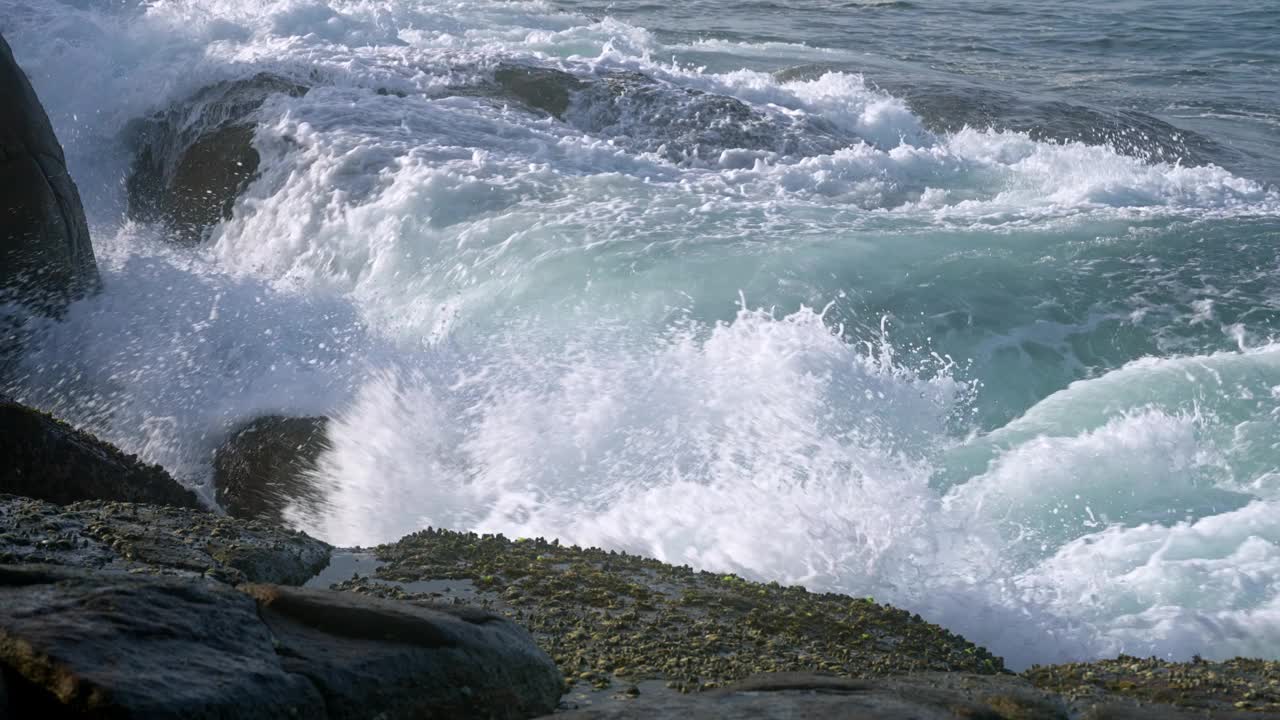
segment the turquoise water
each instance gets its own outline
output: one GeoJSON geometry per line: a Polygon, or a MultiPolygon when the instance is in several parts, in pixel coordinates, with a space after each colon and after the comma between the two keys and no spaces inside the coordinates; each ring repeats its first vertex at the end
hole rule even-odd
{"type": "Polygon", "coordinates": [[[1174,657],[1280,656],[1280,7],[1264,2],[1019,2],[589,3],[246,0],[0,3],[0,27],[47,105],[85,199],[106,288],[40,335],[11,391],[91,428],[209,494],[209,456],[233,425],[265,412],[327,414],[335,418],[316,478],[331,494],[325,513],[293,513],[297,526],[339,544],[375,544],[428,525],[544,536],[891,601],[955,629],[1018,665],[1121,653],[1174,657]],[[274,97],[255,116],[262,172],[223,222],[196,248],[169,244],[165,228],[129,220],[124,195],[134,122],[214,82],[266,71],[312,86],[305,98],[274,97]],[[568,98],[554,114],[500,79],[512,68],[533,69],[568,98]]]}

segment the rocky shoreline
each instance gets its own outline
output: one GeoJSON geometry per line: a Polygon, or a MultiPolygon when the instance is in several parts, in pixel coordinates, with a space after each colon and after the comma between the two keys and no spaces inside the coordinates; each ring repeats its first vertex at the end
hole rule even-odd
{"type": "MultiPolygon", "coordinates": [[[[279,525],[284,506],[322,502],[304,473],[323,443],[324,418],[263,417],[233,431],[216,460],[221,508],[209,508],[165,472],[34,409],[0,396],[0,716],[163,718],[525,718],[557,713],[576,718],[984,718],[1009,720],[1091,718],[1280,718],[1280,663],[1258,660],[1177,663],[1133,658],[1034,668],[1016,675],[988,651],[914,614],[864,598],[818,593],[557,542],[428,529],[376,548],[340,550],[279,525]]],[[[55,316],[99,283],[82,207],[48,119],[9,48],[0,37],[0,87],[13,102],[0,109],[0,179],[22,192],[5,194],[0,221],[0,384],[21,348],[27,316],[55,316]]],[[[132,214],[173,224],[184,242],[198,242],[206,228],[222,219],[256,171],[254,111],[270,93],[305,93],[307,88],[279,78],[262,76],[210,88],[187,105],[148,119],[139,130],[139,162],[128,184],[132,214]],[[215,114],[189,123],[197,111],[215,114]]],[[[557,113],[556,78],[504,67],[494,81],[533,107],[557,113]]]]}
{"type": "Polygon", "coordinates": [[[335,549],[295,531],[200,510],[97,500],[64,505],[0,494],[0,676],[0,709],[15,714],[32,706],[67,717],[248,717],[525,718],[557,713],[583,718],[700,717],[977,718],[1280,718],[1280,663],[1257,660],[1175,663],[1130,657],[1009,672],[997,656],[911,613],[871,600],[745,580],[619,553],[534,540],[429,529],[372,549],[335,549]]]}

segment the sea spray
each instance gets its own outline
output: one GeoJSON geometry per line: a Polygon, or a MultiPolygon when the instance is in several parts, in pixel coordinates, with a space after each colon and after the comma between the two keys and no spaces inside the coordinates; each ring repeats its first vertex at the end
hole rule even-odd
{"type": "MultiPolygon", "coordinates": [[[[0,26],[45,101],[85,200],[106,288],[39,330],[8,392],[83,425],[207,493],[210,457],[231,427],[266,412],[333,417],[315,480],[331,494],[327,512],[292,514],[296,524],[334,543],[375,544],[427,526],[549,537],[892,602],[941,622],[1020,665],[1125,652],[1173,657],[1280,656],[1274,628],[1278,598],[1277,445],[1280,195],[1266,165],[1227,148],[1267,146],[1237,133],[1213,143],[1160,120],[1011,93],[972,91],[949,52],[931,69],[793,37],[693,38],[540,3],[255,0],[45,3],[0,0],[0,26]],[[174,247],[162,227],[128,220],[125,194],[137,123],[213,83],[267,71],[311,88],[304,97],[274,96],[261,107],[253,140],[261,172],[199,247],[174,247]],[[558,116],[499,82],[499,67],[534,67],[563,82],[567,106],[558,116]],[[992,126],[943,127],[948,102],[962,118],[988,112],[992,126]],[[1143,146],[1134,133],[1165,133],[1143,146]]],[[[1268,117],[1268,109],[1229,108],[1231,117],[1268,117]]],[[[898,39],[933,31],[910,21],[898,39]]]]}

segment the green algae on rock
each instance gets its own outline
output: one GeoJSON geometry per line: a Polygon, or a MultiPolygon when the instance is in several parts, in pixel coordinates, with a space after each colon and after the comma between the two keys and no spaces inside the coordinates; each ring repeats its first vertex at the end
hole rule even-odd
{"type": "Polygon", "coordinates": [[[1152,658],[1137,658],[1123,655],[1115,659],[1047,666],[1035,666],[1022,674],[1036,686],[1077,700],[1085,700],[1110,694],[1125,696],[1147,702],[1168,704],[1211,711],[1244,710],[1280,713],[1280,662],[1240,658],[1219,662],[1210,662],[1197,659],[1184,664],[1152,658]]]}
{"type": "Polygon", "coordinates": [[[905,611],[865,599],[749,581],[737,576],[697,571],[623,553],[566,546],[543,540],[510,540],[505,537],[429,529],[373,549],[384,565],[377,570],[377,579],[357,578],[339,585],[344,589],[406,599],[438,602],[446,592],[415,592],[413,583],[425,580],[468,581],[477,592],[470,599],[526,625],[563,671],[567,683],[606,688],[617,678],[633,681],[658,679],[681,691],[707,690],[762,672],[823,672],[854,678],[927,671],[957,671],[986,674],[1004,672],[1002,660],[961,637],[905,611]]]}
{"type": "Polygon", "coordinates": [[[567,720],[647,720],[651,718],[679,718],[683,720],[718,720],[722,718],[750,718],[754,720],[793,720],[815,718],[826,720],[875,720],[905,718],[916,720],[1202,720],[1249,720],[1278,717],[1269,713],[1258,714],[1232,709],[1210,711],[1148,703],[1118,695],[1096,696],[1082,702],[1033,687],[1025,678],[1006,674],[994,675],[931,672],[878,678],[852,679],[797,673],[759,675],[722,689],[687,695],[655,693],[629,702],[595,703],[561,715],[567,720]]]}
{"type": "Polygon", "coordinates": [[[127,503],[88,501],[64,507],[19,496],[0,495],[0,563],[36,563],[152,574],[201,575],[231,583],[248,581],[298,585],[325,567],[329,560],[330,546],[301,533],[254,521],[246,521],[188,509],[127,503]]]}

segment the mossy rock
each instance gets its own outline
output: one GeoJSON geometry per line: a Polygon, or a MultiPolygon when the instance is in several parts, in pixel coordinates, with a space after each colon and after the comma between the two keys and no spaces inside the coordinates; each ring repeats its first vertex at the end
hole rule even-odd
{"type": "Polygon", "coordinates": [[[459,601],[436,592],[414,592],[414,581],[453,579],[478,591],[468,600],[502,613],[527,626],[557,663],[568,682],[608,688],[618,678],[628,681],[660,680],[679,692],[710,689],[762,672],[822,672],[855,679],[928,670],[994,674],[1005,672],[1001,659],[961,637],[906,611],[865,599],[749,581],[737,576],[699,572],[623,553],[566,546],[540,539],[513,541],[501,536],[427,530],[373,550],[384,564],[373,578],[360,578],[341,585],[344,589],[428,602],[459,601]]]}

